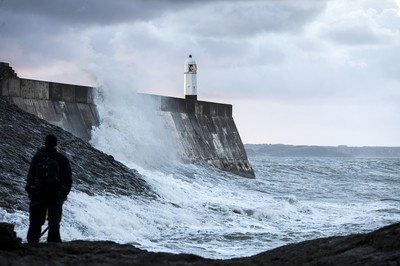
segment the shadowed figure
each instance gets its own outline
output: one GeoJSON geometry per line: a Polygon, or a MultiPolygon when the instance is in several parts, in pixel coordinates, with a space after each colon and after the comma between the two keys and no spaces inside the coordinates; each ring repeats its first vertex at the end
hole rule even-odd
{"type": "Polygon", "coordinates": [[[33,158],[30,165],[25,188],[31,201],[29,209],[30,215],[29,219],[30,223],[27,236],[28,243],[38,243],[41,236],[41,228],[45,221],[47,211],[48,215],[48,242],[61,242],[60,231],[59,231],[62,214],[62,207],[71,189],[72,183],[72,174],[69,159],[65,156],[57,151],[57,138],[53,135],[47,135],[45,139],[45,147],[40,148],[33,158]]]}

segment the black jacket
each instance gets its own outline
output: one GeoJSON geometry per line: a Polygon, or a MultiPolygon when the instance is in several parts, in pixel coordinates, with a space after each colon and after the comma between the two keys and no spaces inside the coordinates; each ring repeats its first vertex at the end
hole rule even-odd
{"type": "Polygon", "coordinates": [[[56,158],[59,168],[60,187],[58,192],[62,197],[66,198],[69,193],[71,189],[72,183],[72,173],[70,165],[68,158],[59,152],[58,152],[56,148],[50,147],[43,147],[35,154],[31,162],[29,170],[27,177],[27,180],[25,188],[28,194],[32,195],[37,192],[35,187],[36,169],[36,165],[40,157],[45,154],[50,154],[56,158]]]}

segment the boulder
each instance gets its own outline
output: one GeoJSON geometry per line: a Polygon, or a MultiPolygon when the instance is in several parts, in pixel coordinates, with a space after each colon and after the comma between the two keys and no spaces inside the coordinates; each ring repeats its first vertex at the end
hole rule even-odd
{"type": "Polygon", "coordinates": [[[21,239],[17,237],[15,232],[14,231],[14,226],[13,224],[5,223],[0,223],[0,250],[13,250],[22,248],[21,239]]]}

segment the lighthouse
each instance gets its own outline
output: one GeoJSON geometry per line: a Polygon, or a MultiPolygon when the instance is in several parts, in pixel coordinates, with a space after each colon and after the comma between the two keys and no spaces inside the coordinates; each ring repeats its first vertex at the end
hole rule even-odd
{"type": "Polygon", "coordinates": [[[192,55],[189,55],[189,58],[187,58],[184,64],[184,91],[185,99],[188,99],[197,100],[197,66],[195,61],[192,57],[192,55]]]}

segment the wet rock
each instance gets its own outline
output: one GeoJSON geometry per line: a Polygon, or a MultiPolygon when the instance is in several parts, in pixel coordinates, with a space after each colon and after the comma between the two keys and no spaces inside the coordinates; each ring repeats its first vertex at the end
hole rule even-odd
{"type": "MultiPolygon", "coordinates": [[[[0,250],[0,265],[133,265],[254,265],[351,265],[365,265],[369,266],[390,265],[400,265],[400,222],[366,234],[358,234],[347,236],[325,238],[288,245],[250,257],[227,260],[212,260],[189,254],[175,254],[151,252],[139,249],[127,244],[119,244],[109,241],[75,241],[60,243],[53,243],[23,244],[11,250],[0,250]]],[[[10,234],[9,229],[13,226],[2,223],[0,227],[0,239],[10,234]]]]}
{"type": "Polygon", "coordinates": [[[253,264],[264,265],[372,265],[400,265],[400,222],[367,234],[360,234],[338,237],[332,237],[302,242],[297,244],[287,245],[255,256],[249,259],[253,264]]]}
{"type": "Polygon", "coordinates": [[[21,239],[17,237],[15,232],[14,231],[14,225],[6,223],[0,223],[0,250],[10,250],[21,249],[22,247],[21,243],[21,239]]]}

